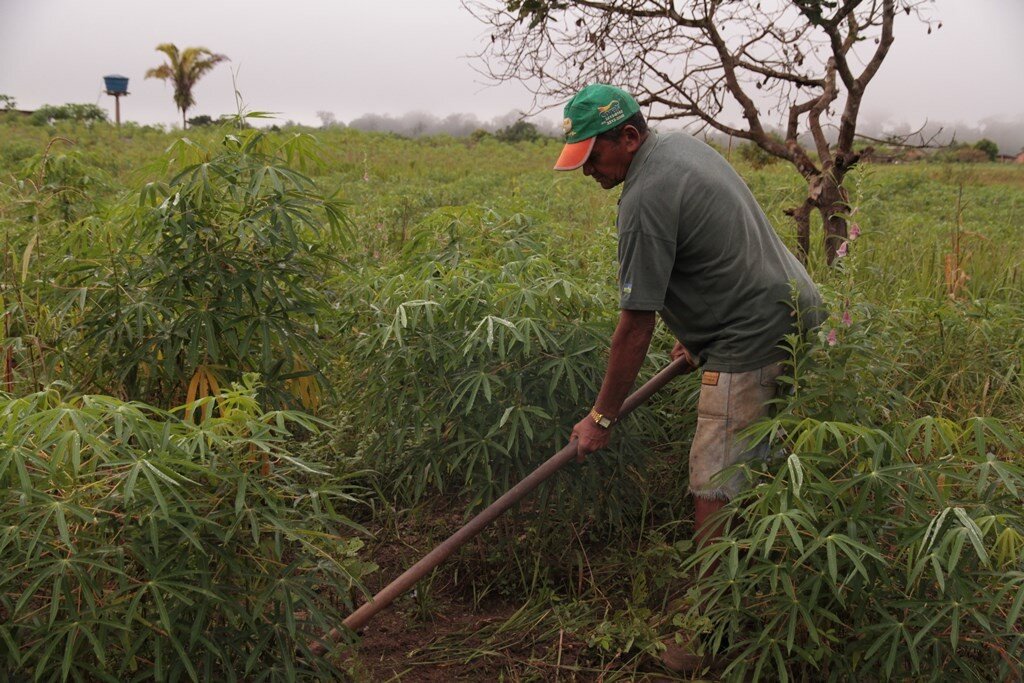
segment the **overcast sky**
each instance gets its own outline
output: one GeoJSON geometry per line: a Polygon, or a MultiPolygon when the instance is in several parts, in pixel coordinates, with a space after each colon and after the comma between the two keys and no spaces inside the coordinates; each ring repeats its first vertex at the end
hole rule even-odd
{"type": "MultiPolygon", "coordinates": [[[[144,123],[179,123],[169,84],[142,78],[146,70],[164,61],[154,48],[160,42],[207,47],[232,59],[207,75],[195,89],[197,104],[188,116],[235,112],[232,73],[249,109],[279,112],[280,119],[316,124],[316,111],[331,111],[343,122],[368,113],[399,115],[416,110],[442,116],[469,112],[484,120],[530,106],[530,96],[518,85],[489,86],[472,68],[465,56],[479,49],[485,29],[453,0],[0,0],[0,94],[13,95],[21,109],[68,102],[97,103],[113,111],[113,99],[102,94],[102,75],[116,73],[130,77],[130,96],[122,101],[123,118],[144,123]]],[[[868,92],[863,112],[867,120],[916,125],[927,119],[972,124],[995,119],[1024,122],[1024,0],[936,0],[933,11],[945,26],[929,37],[924,26],[907,19],[898,23],[896,44],[868,92]]]]}

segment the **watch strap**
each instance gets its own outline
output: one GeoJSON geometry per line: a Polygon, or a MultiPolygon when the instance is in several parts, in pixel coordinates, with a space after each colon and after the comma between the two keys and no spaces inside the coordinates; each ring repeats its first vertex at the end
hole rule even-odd
{"type": "Polygon", "coordinates": [[[613,424],[613,420],[610,418],[603,415],[596,410],[596,408],[592,408],[588,416],[597,424],[603,428],[607,429],[613,424]]]}

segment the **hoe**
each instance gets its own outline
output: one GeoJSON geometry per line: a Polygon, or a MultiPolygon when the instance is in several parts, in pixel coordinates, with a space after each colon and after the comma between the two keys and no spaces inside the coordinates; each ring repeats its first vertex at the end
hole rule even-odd
{"type": "MultiPolygon", "coordinates": [[[[570,442],[503,495],[384,588],[344,620],[343,627],[357,632],[368,623],[372,617],[389,606],[395,599],[414,586],[418,581],[443,562],[455,551],[480,532],[513,505],[525,497],[577,455],[576,442],[570,442]]],[[[646,401],[686,368],[687,362],[684,357],[672,362],[625,400],[620,411],[620,418],[631,412],[646,401]]],[[[328,645],[343,633],[343,629],[335,628],[321,638],[310,643],[308,647],[313,654],[321,656],[327,651],[328,645]]]]}

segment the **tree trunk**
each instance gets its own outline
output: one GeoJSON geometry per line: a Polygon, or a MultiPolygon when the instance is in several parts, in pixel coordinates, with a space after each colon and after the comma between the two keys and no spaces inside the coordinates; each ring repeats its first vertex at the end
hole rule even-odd
{"type": "Polygon", "coordinates": [[[818,198],[817,207],[822,217],[823,237],[827,264],[832,265],[837,257],[837,252],[843,244],[847,242],[848,232],[847,217],[850,209],[848,192],[842,185],[843,177],[834,171],[824,174],[821,193],[818,198]]]}
{"type": "Polygon", "coordinates": [[[823,244],[827,265],[832,265],[837,257],[837,253],[841,245],[847,241],[848,229],[846,217],[849,211],[848,193],[841,185],[843,176],[832,170],[817,174],[808,179],[807,199],[800,205],[785,211],[786,215],[793,217],[797,231],[797,258],[806,266],[808,261],[810,246],[810,216],[813,209],[817,209],[823,218],[823,244]]]}
{"type": "Polygon", "coordinates": [[[183,108],[182,110],[183,130],[187,130],[186,109],[183,108]]]}
{"type": "Polygon", "coordinates": [[[807,266],[810,243],[810,216],[813,205],[809,198],[802,204],[794,208],[785,210],[786,214],[793,217],[796,224],[797,232],[797,251],[796,255],[803,265],[807,266]]]}

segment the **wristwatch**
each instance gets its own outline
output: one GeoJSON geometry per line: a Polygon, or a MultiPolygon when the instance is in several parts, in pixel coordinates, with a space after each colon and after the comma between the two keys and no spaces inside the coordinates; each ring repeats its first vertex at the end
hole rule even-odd
{"type": "Polygon", "coordinates": [[[603,415],[596,410],[596,408],[592,408],[588,416],[595,421],[594,422],[603,428],[608,429],[613,423],[612,419],[603,415]]]}

